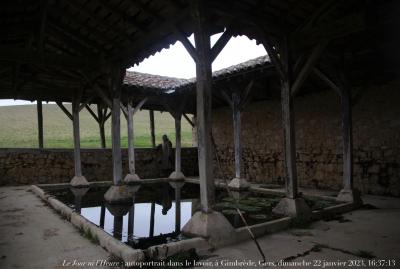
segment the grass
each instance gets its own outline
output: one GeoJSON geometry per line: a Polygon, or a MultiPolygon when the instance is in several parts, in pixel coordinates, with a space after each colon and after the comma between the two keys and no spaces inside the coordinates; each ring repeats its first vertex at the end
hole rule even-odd
{"type": "MultiPolygon", "coordinates": [[[[24,105],[22,106],[6,106],[0,107],[0,147],[5,148],[34,148],[38,146],[37,116],[36,105],[24,105]]],[[[71,120],[54,104],[45,104],[43,108],[44,132],[44,148],[73,148],[72,125],[71,120]]],[[[80,112],[80,126],[81,148],[100,148],[99,128],[97,123],[85,109],[80,112]]],[[[151,147],[151,142],[150,133],[149,114],[147,110],[137,112],[134,117],[135,139],[135,147],[151,147]]],[[[160,144],[163,133],[167,135],[174,145],[175,143],[175,136],[174,121],[171,115],[166,112],[163,113],[155,112],[155,122],[156,144],[160,144]]],[[[192,145],[192,128],[186,120],[182,118],[182,146],[187,147],[192,145]]],[[[127,147],[127,131],[125,118],[121,113],[121,143],[122,147],[127,147]]],[[[106,122],[106,135],[107,147],[111,147],[111,118],[106,122]]],[[[66,106],[71,112],[71,104],[66,106]]],[[[94,105],[92,110],[96,111],[94,105]]]]}

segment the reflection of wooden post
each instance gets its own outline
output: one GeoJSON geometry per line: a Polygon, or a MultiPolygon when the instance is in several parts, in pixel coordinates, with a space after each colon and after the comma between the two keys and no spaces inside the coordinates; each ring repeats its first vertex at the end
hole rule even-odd
{"type": "Polygon", "coordinates": [[[113,235],[116,238],[120,240],[122,240],[122,236],[123,222],[123,215],[117,215],[119,216],[114,216],[114,220],[113,235]]]}
{"type": "Polygon", "coordinates": [[[181,226],[181,188],[175,188],[175,232],[180,232],[181,226]]]}
{"type": "Polygon", "coordinates": [[[149,237],[153,237],[154,236],[154,232],[155,216],[155,202],[152,202],[151,205],[150,220],[150,224],[149,237]]]}
{"type": "Polygon", "coordinates": [[[38,133],[38,145],[40,149],[42,149],[44,144],[43,133],[43,119],[42,106],[42,102],[41,100],[37,100],[37,109],[38,133]]]}
{"type": "Polygon", "coordinates": [[[132,207],[130,209],[128,217],[128,242],[133,240],[134,234],[134,226],[135,208],[135,203],[133,203],[132,207]]]}
{"type": "Polygon", "coordinates": [[[153,110],[149,110],[150,123],[151,139],[151,144],[154,149],[156,146],[155,133],[154,116],[154,112],[153,110]]]}
{"type": "Polygon", "coordinates": [[[105,218],[105,206],[103,203],[101,206],[100,219],[100,223],[99,223],[101,228],[104,228],[105,218]]]}

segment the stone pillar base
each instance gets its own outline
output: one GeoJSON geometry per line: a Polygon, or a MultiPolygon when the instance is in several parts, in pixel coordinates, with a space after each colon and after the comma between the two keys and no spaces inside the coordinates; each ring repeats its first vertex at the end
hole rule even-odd
{"type": "Polygon", "coordinates": [[[336,199],[337,201],[342,202],[347,202],[357,204],[361,204],[363,203],[361,197],[361,195],[359,191],[355,189],[342,189],[339,193],[336,199]]]}
{"type": "Polygon", "coordinates": [[[299,217],[304,219],[308,219],[311,218],[311,214],[312,212],[311,210],[303,198],[294,198],[296,199],[288,198],[287,197],[282,199],[274,209],[273,208],[273,213],[293,217],[299,217]]]}
{"type": "Polygon", "coordinates": [[[215,244],[223,244],[224,241],[229,241],[233,236],[235,231],[233,227],[225,217],[222,213],[214,211],[207,213],[202,212],[198,210],[192,217],[189,221],[182,229],[182,233],[187,236],[192,237],[198,236],[212,240],[215,244]]]}
{"type": "Polygon", "coordinates": [[[137,192],[140,187],[140,185],[129,186],[127,185],[112,185],[107,191],[104,195],[104,200],[110,204],[128,204],[132,203],[134,195],[137,192]]]}
{"type": "Polygon", "coordinates": [[[182,172],[178,172],[174,171],[174,173],[173,171],[169,177],[169,179],[174,180],[184,180],[185,178],[184,174],[182,172]]]}
{"type": "Polygon", "coordinates": [[[84,187],[88,187],[89,185],[89,183],[84,176],[74,176],[70,182],[70,185],[73,187],[81,188],[84,187]]]}
{"type": "Polygon", "coordinates": [[[245,179],[243,178],[233,178],[227,186],[233,189],[240,190],[244,190],[249,188],[250,187],[250,183],[245,179]]]}
{"type": "Polygon", "coordinates": [[[169,183],[171,187],[175,189],[179,189],[183,187],[185,184],[185,182],[183,181],[170,181],[169,183]]]}
{"type": "Polygon", "coordinates": [[[130,174],[130,173],[126,175],[124,179],[124,182],[129,185],[132,184],[136,184],[141,182],[141,180],[137,174],[130,174]]]}
{"type": "Polygon", "coordinates": [[[116,217],[121,216],[125,216],[129,211],[133,203],[133,200],[131,200],[131,202],[127,204],[120,205],[105,203],[105,205],[108,210],[112,215],[116,217]]]}

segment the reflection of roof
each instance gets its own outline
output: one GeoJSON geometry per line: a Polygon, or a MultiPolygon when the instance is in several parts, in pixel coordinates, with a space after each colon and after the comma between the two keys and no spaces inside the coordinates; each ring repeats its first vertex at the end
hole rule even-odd
{"type": "MultiPolygon", "coordinates": [[[[124,81],[126,85],[143,88],[151,88],[155,89],[164,90],[175,89],[190,85],[195,83],[195,78],[187,79],[177,78],[150,74],[137,72],[127,71],[124,81]]],[[[220,79],[234,75],[239,73],[244,72],[263,66],[269,62],[269,56],[261,56],[236,65],[235,65],[213,72],[213,79],[220,79]]]]}

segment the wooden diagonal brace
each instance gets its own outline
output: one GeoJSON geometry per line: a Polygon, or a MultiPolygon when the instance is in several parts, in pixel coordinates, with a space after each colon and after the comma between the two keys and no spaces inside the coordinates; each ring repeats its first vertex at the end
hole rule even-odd
{"type": "Polygon", "coordinates": [[[72,115],[68,110],[62,103],[63,102],[56,102],[56,103],[59,107],[66,115],[71,121],[73,120],[73,116],[72,115]]]}

